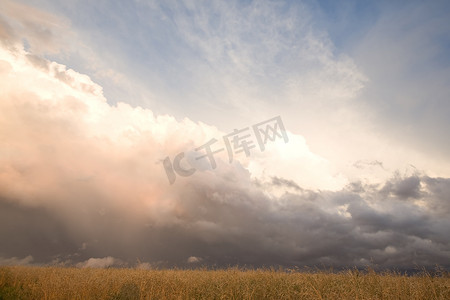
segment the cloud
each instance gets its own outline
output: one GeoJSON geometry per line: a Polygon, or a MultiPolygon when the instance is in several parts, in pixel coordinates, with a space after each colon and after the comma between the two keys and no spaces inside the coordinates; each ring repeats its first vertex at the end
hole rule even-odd
{"type": "Polygon", "coordinates": [[[105,268],[110,267],[116,264],[117,264],[117,260],[115,258],[108,256],[109,257],[99,258],[91,258],[84,262],[79,263],[78,262],[77,267],[84,268],[105,268]]]}
{"type": "Polygon", "coordinates": [[[417,199],[421,197],[420,192],[421,187],[420,186],[420,178],[416,176],[412,176],[397,181],[393,183],[389,182],[383,189],[388,193],[391,192],[396,196],[403,199],[410,198],[415,198],[417,199]]]}
{"type": "Polygon", "coordinates": [[[0,3],[0,39],[2,44],[7,47],[17,47],[17,44],[22,45],[23,40],[34,53],[57,53],[66,46],[62,42],[70,36],[70,32],[68,31],[69,25],[67,20],[29,5],[14,1],[6,0],[0,3]]]}
{"type": "Polygon", "coordinates": [[[450,207],[449,194],[450,180],[447,178],[431,178],[427,176],[421,180],[427,185],[428,193],[424,197],[429,204],[433,209],[435,211],[441,215],[445,215],[450,213],[450,207]]]}
{"type": "Polygon", "coordinates": [[[136,266],[137,269],[149,270],[153,268],[151,264],[146,262],[142,263],[138,263],[136,266]]]}
{"type": "MultiPolygon", "coordinates": [[[[309,118],[301,112],[313,109],[315,118],[318,111],[332,109],[342,101],[346,101],[354,97],[363,86],[366,79],[349,57],[335,55],[332,44],[324,32],[316,29],[310,7],[304,3],[289,3],[262,1],[243,4],[231,1],[226,3],[218,2],[211,2],[207,5],[185,2],[180,5],[162,5],[156,9],[171,18],[176,25],[177,35],[196,55],[184,59],[185,65],[178,66],[180,71],[189,70],[192,77],[183,80],[189,82],[196,98],[214,99],[214,103],[206,102],[208,109],[231,110],[237,112],[242,119],[252,119],[252,112],[249,108],[257,104],[262,113],[269,111],[281,111],[291,118],[290,107],[296,107],[295,114],[304,118],[309,118]]],[[[188,110],[195,117],[201,114],[204,120],[210,120],[196,105],[197,112],[188,110]]]]}
{"type": "MultiPolygon", "coordinates": [[[[83,267],[135,266],[136,260],[143,261],[141,267],[187,266],[197,260],[206,265],[225,266],[237,264],[258,266],[277,265],[305,265],[394,267],[408,269],[416,265],[449,267],[448,222],[450,179],[421,172],[397,173],[378,157],[360,158],[353,155],[354,144],[345,145],[352,157],[344,162],[358,170],[383,172],[378,181],[356,176],[355,180],[342,173],[326,159],[314,152],[304,137],[288,130],[289,143],[277,140],[263,152],[254,151],[250,157],[241,156],[231,163],[225,153],[217,155],[217,169],[212,169],[202,162],[194,176],[176,178],[175,184],[169,185],[162,162],[165,157],[173,158],[182,151],[192,159],[196,148],[212,138],[221,139],[226,133],[211,125],[186,118],[179,120],[169,115],[156,115],[149,109],[120,102],[110,105],[103,93],[103,88],[88,76],[18,46],[13,49],[7,46],[0,49],[0,239],[7,241],[0,246],[1,257],[26,257],[12,260],[39,263],[65,262],[83,267]]],[[[226,35],[215,42],[213,33],[206,31],[213,21],[205,11],[182,35],[210,62],[232,63],[233,68],[221,71],[226,79],[224,89],[235,82],[233,75],[244,83],[229,95],[236,95],[253,81],[249,73],[270,71],[268,60],[275,60],[287,41],[296,38],[274,33],[273,40],[264,41],[264,54],[245,42],[246,29],[226,22],[227,17],[242,21],[245,14],[235,7],[216,3],[212,10],[221,12],[226,35]],[[211,42],[202,44],[201,34],[211,42]],[[219,42],[230,39],[228,47],[219,42]]],[[[305,48],[312,47],[313,52],[303,52],[297,67],[310,62],[317,77],[332,82],[331,87],[327,85],[317,99],[326,103],[335,92],[341,96],[337,102],[348,102],[360,88],[363,78],[352,61],[344,57],[335,57],[327,43],[311,34],[304,37],[305,48]]],[[[267,36],[274,21],[279,32],[304,22],[293,17],[286,22],[276,19],[266,24],[261,20],[271,18],[270,11],[284,9],[266,4],[251,4],[243,12],[250,12],[248,27],[255,21],[262,26],[255,39],[267,36]]],[[[305,73],[294,77],[289,94],[314,92],[314,81],[305,73]],[[310,79],[308,87],[301,87],[303,75],[310,79]]],[[[184,24],[185,16],[175,13],[175,21],[184,24]]],[[[363,147],[378,149],[370,142],[363,147]]],[[[282,66],[290,65],[290,61],[280,61],[282,66]]],[[[253,125],[249,119],[242,127],[253,125]]],[[[337,113],[336,119],[348,115],[337,113]]],[[[402,153],[393,151],[392,158],[402,153]]]]}
{"type": "Polygon", "coordinates": [[[450,95],[450,91],[447,82],[450,75],[449,46],[448,41],[450,37],[449,32],[444,29],[450,26],[450,7],[446,1],[438,1],[433,5],[417,1],[411,1],[406,5],[400,5],[387,1],[379,3],[379,16],[374,23],[354,46],[353,57],[357,64],[370,80],[366,85],[360,97],[361,101],[368,104],[367,115],[371,115],[377,127],[394,143],[400,143],[439,158],[440,161],[448,161],[450,141],[446,132],[450,124],[447,117],[450,111],[448,99],[450,95]]]}
{"type": "Polygon", "coordinates": [[[0,194],[2,213],[1,239],[11,241],[0,248],[3,257],[32,255],[36,263],[49,263],[57,259],[86,267],[105,267],[118,264],[133,265],[136,258],[160,266],[183,266],[192,252],[206,264],[215,265],[245,264],[259,266],[271,264],[300,265],[364,266],[373,262],[375,266],[409,268],[415,264],[430,266],[436,264],[447,266],[449,256],[448,221],[441,209],[448,209],[448,179],[429,177],[416,172],[411,175],[395,174],[382,185],[359,182],[333,190],[306,188],[290,177],[282,177],[292,172],[279,173],[267,162],[280,160],[279,166],[290,164],[306,175],[314,173],[313,167],[320,166],[321,159],[308,151],[301,138],[291,134],[289,143],[275,143],[264,152],[230,163],[225,156],[218,156],[216,169],[205,168],[186,178],[178,177],[175,185],[169,185],[161,161],[165,156],[192,149],[213,137],[219,137],[224,134],[213,127],[186,119],[180,122],[169,116],[154,116],[151,111],[121,103],[110,106],[101,94],[101,88],[85,76],[53,63],[46,62],[44,68],[29,60],[27,53],[2,50],[1,59],[9,65],[2,74],[1,123],[0,194]],[[265,171],[256,176],[247,167],[260,162],[265,171]],[[302,156],[320,163],[308,166],[302,156]]]}
{"type": "Polygon", "coordinates": [[[284,186],[289,188],[293,188],[295,190],[301,190],[301,189],[293,180],[289,180],[282,178],[276,177],[276,176],[272,178],[272,184],[276,186],[284,186]]]}
{"type": "Polygon", "coordinates": [[[198,263],[202,261],[202,258],[197,257],[193,256],[190,256],[187,260],[188,263],[191,264],[198,263]]]}
{"type": "Polygon", "coordinates": [[[21,259],[16,257],[6,258],[0,257],[0,265],[4,266],[4,265],[8,266],[21,265],[30,265],[31,262],[33,262],[33,257],[30,255],[21,259]]]}
{"type": "Polygon", "coordinates": [[[373,167],[377,167],[377,166],[383,169],[384,169],[383,164],[382,162],[376,160],[372,161],[366,161],[358,160],[352,165],[356,168],[361,169],[368,167],[372,168],[373,167]]]}

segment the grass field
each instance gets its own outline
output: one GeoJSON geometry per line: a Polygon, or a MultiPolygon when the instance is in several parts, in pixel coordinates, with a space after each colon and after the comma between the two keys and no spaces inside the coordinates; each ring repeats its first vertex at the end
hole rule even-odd
{"type": "Polygon", "coordinates": [[[338,273],[324,272],[288,272],[269,270],[245,270],[233,269],[209,271],[205,270],[150,270],[128,269],[88,269],[45,267],[0,267],[0,299],[450,299],[450,278],[447,273],[433,276],[425,272],[414,276],[407,276],[394,273],[376,273],[372,271],[363,272],[351,270],[338,273]]]}

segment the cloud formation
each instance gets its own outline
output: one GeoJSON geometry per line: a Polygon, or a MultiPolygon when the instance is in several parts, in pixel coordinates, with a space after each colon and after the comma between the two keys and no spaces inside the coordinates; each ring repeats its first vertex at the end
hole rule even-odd
{"type": "MultiPolygon", "coordinates": [[[[270,145],[266,151],[240,157],[231,164],[223,154],[218,156],[216,170],[203,165],[190,177],[178,177],[174,185],[169,184],[161,161],[184,151],[191,156],[194,149],[212,138],[220,138],[227,133],[205,123],[188,119],[178,120],[169,115],[155,115],[151,110],[121,102],[110,104],[104,95],[103,88],[89,77],[40,55],[41,51],[56,51],[51,42],[48,48],[33,48],[47,41],[39,34],[30,39],[30,49],[24,49],[17,25],[3,19],[1,25],[2,43],[0,55],[0,240],[9,242],[0,245],[0,264],[58,264],[85,267],[137,266],[141,268],[202,265],[215,266],[243,265],[328,266],[341,267],[350,266],[407,269],[438,264],[450,268],[449,213],[450,179],[431,175],[412,167],[405,172],[393,171],[377,158],[355,158],[350,164],[354,172],[384,173],[377,182],[364,177],[348,177],[310,149],[304,137],[289,131],[289,143],[278,142],[270,145]]],[[[233,74],[246,85],[252,82],[252,73],[271,74],[267,60],[275,60],[284,43],[296,37],[276,34],[302,22],[294,18],[278,23],[272,41],[267,41],[265,52],[255,56],[252,40],[245,44],[245,30],[224,21],[244,18],[234,6],[223,8],[217,2],[211,10],[223,13],[224,36],[216,40],[207,30],[214,27],[208,13],[202,13],[202,8],[186,7],[188,11],[201,11],[191,28],[182,14],[173,19],[189,27],[182,36],[211,63],[219,61],[234,67],[224,71],[225,86],[234,82],[233,74]]],[[[347,57],[336,58],[312,33],[301,39],[319,55],[312,57],[302,52],[312,66],[305,76],[316,70],[319,78],[333,82],[322,89],[321,100],[342,91],[342,101],[355,96],[365,78],[347,57]]],[[[248,26],[254,21],[262,26],[258,39],[269,35],[271,26],[261,21],[270,17],[270,12],[284,9],[254,3],[246,9],[251,13],[248,26]]],[[[315,91],[314,84],[299,76],[287,77],[293,79],[289,93],[315,91]]],[[[50,37],[54,36],[53,24],[38,21],[50,37]]],[[[18,11],[13,4],[5,2],[13,17],[18,11]]]]}
{"type": "MultiPolygon", "coordinates": [[[[180,122],[168,116],[155,117],[150,111],[121,103],[111,107],[103,98],[100,87],[84,76],[55,63],[44,61],[38,64],[26,53],[2,51],[2,93],[0,105],[2,149],[0,178],[2,226],[1,239],[11,241],[0,250],[3,257],[34,257],[33,261],[26,258],[5,260],[38,263],[64,263],[87,267],[102,267],[115,265],[119,261],[134,265],[137,259],[158,266],[184,265],[199,262],[220,266],[243,264],[259,266],[273,264],[288,265],[375,266],[408,268],[415,265],[447,264],[449,260],[448,201],[449,179],[429,177],[416,171],[405,175],[396,174],[382,185],[370,185],[360,182],[354,182],[337,191],[304,189],[293,180],[274,175],[254,176],[238,162],[231,164],[225,159],[219,159],[217,170],[205,169],[188,178],[178,178],[175,185],[169,186],[160,161],[165,155],[192,148],[210,137],[224,134],[212,127],[187,120],[180,122]]],[[[250,164],[270,158],[262,153],[249,158],[250,164]]],[[[300,146],[293,138],[293,147],[298,151],[300,146]]],[[[295,155],[287,153],[286,159],[295,159],[295,155]]]]}
{"type": "Polygon", "coordinates": [[[67,38],[69,24],[67,20],[29,5],[14,1],[7,0],[0,3],[0,40],[3,45],[7,47],[15,47],[23,42],[36,54],[50,53],[58,53],[64,46],[64,37],[67,38]]]}
{"type": "Polygon", "coordinates": [[[77,267],[86,268],[106,268],[115,265],[117,260],[112,257],[108,256],[109,257],[99,258],[91,258],[84,262],[79,263],[78,262],[77,267]]]}

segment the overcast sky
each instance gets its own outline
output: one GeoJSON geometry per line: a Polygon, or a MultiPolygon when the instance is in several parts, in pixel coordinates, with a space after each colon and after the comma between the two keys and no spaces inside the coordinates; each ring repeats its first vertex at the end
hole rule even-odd
{"type": "Polygon", "coordinates": [[[0,248],[0,264],[56,264],[86,267],[125,266],[157,267],[176,266],[312,266],[398,268],[409,269],[439,265],[450,269],[450,10],[449,1],[105,1],[0,0],[0,248]],[[205,157],[208,144],[216,154],[205,157]],[[261,133],[264,143],[256,138],[261,133]]]}

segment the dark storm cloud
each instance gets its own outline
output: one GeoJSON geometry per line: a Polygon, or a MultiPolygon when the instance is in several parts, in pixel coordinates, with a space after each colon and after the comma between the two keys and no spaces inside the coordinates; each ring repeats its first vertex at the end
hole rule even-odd
{"type": "Polygon", "coordinates": [[[428,202],[430,207],[438,214],[444,216],[448,216],[450,213],[450,178],[438,178],[424,177],[423,180],[427,187],[428,192],[425,196],[426,201],[428,202]]]}
{"type": "Polygon", "coordinates": [[[65,224],[58,219],[57,215],[51,213],[44,208],[40,207],[24,207],[2,198],[0,200],[0,218],[1,222],[0,231],[2,242],[0,249],[0,257],[25,257],[31,255],[36,261],[48,261],[51,257],[59,255],[70,255],[72,252],[66,252],[67,249],[73,249],[73,245],[70,241],[70,237],[65,229],[65,224]]]}
{"type": "Polygon", "coordinates": [[[421,198],[420,183],[421,181],[419,177],[415,176],[411,176],[406,178],[398,178],[395,180],[386,183],[386,184],[381,191],[384,194],[391,194],[401,199],[405,199],[412,198],[417,199],[421,198]]]}
{"type": "MultiPolygon", "coordinates": [[[[322,265],[338,267],[351,266],[363,267],[369,265],[382,268],[412,268],[417,265],[429,267],[438,264],[447,267],[450,256],[449,220],[441,211],[443,206],[448,207],[448,197],[443,194],[450,189],[450,179],[411,176],[404,178],[394,177],[380,188],[364,187],[356,192],[346,189],[337,192],[323,191],[318,192],[301,190],[297,193],[287,193],[277,198],[269,197],[243,173],[234,172],[231,180],[224,180],[222,174],[213,174],[206,172],[194,181],[169,193],[176,199],[172,209],[163,213],[165,219],[147,217],[135,219],[132,215],[109,208],[106,215],[91,214],[86,221],[92,226],[76,228],[75,217],[69,220],[61,218],[62,212],[18,207],[2,200],[2,223],[9,228],[1,231],[0,239],[12,241],[0,249],[3,257],[32,255],[36,262],[49,263],[56,258],[61,262],[88,264],[88,258],[106,258],[95,263],[115,263],[110,257],[134,265],[137,260],[160,266],[186,266],[190,257],[197,257],[203,265],[225,266],[237,264],[259,266],[278,265],[318,266],[322,265]],[[411,195],[422,204],[404,200],[411,195]],[[390,195],[386,195],[386,186],[392,187],[390,195]],[[423,182],[423,190],[416,192],[419,184],[423,182]]],[[[75,209],[71,214],[83,214],[75,209]]]]}

